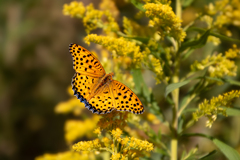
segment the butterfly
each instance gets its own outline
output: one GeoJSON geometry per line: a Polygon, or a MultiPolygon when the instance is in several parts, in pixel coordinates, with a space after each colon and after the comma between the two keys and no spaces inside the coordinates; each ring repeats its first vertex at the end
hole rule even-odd
{"type": "Polygon", "coordinates": [[[73,62],[73,68],[76,72],[72,79],[72,87],[74,94],[78,99],[85,104],[85,107],[89,109],[92,113],[103,114],[109,113],[114,110],[121,111],[127,111],[131,112],[135,114],[141,114],[144,112],[144,108],[141,102],[134,92],[121,82],[112,79],[113,73],[106,74],[104,68],[96,57],[90,52],[88,50],[77,44],[69,44],[69,51],[72,56],[73,62]]]}

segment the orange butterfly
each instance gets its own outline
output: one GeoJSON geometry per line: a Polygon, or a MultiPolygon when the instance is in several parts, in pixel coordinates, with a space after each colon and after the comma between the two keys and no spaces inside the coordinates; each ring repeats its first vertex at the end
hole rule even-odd
{"type": "Polygon", "coordinates": [[[73,60],[73,68],[76,72],[72,79],[72,87],[74,94],[79,100],[85,104],[85,107],[89,109],[92,113],[103,114],[109,113],[114,110],[121,111],[127,111],[131,112],[135,114],[141,114],[144,112],[144,108],[141,102],[137,96],[125,85],[117,81],[112,79],[114,73],[106,74],[104,69],[100,62],[94,55],[84,48],[79,45],[75,44],[69,44],[69,51],[72,56],[73,60]]]}

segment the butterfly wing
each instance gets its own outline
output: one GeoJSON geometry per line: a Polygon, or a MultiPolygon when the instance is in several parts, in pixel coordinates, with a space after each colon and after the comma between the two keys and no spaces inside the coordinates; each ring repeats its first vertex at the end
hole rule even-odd
{"type": "Polygon", "coordinates": [[[112,94],[110,87],[107,83],[100,88],[98,94],[97,94],[89,100],[88,104],[86,105],[88,109],[92,111],[93,113],[102,114],[111,113],[114,108],[114,106],[112,94]]]}
{"type": "Polygon", "coordinates": [[[141,114],[144,112],[144,108],[141,102],[135,93],[129,88],[125,85],[120,82],[116,81],[117,80],[112,80],[112,82],[110,84],[113,96],[115,109],[118,111],[127,111],[131,112],[135,114],[141,114]]]}
{"type": "Polygon", "coordinates": [[[103,67],[97,58],[90,52],[86,49],[79,45],[73,43],[69,45],[69,51],[72,56],[73,62],[73,69],[78,73],[82,73],[82,74],[94,77],[102,77],[106,74],[104,69],[103,67]]]}
{"type": "Polygon", "coordinates": [[[86,75],[79,73],[75,73],[75,74],[72,79],[72,88],[74,92],[74,95],[77,96],[78,99],[80,99],[80,101],[86,104],[87,101],[90,97],[91,93],[92,93],[95,86],[99,83],[100,79],[101,78],[95,77],[94,77],[86,75]]]}
{"type": "Polygon", "coordinates": [[[73,68],[76,72],[72,79],[72,88],[74,92],[74,94],[80,101],[84,103],[87,108],[89,107],[88,102],[92,92],[94,92],[94,88],[99,84],[102,77],[106,74],[104,69],[101,64],[95,56],[87,50],[79,45],[75,44],[70,44],[69,47],[69,51],[72,56],[73,62],[73,68]]]}

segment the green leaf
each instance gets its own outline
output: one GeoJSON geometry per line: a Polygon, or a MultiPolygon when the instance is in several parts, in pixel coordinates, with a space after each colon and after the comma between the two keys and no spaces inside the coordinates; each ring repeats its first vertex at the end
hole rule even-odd
{"type": "Polygon", "coordinates": [[[193,53],[194,49],[189,49],[182,57],[182,61],[184,61],[186,59],[193,53]]]}
{"type": "Polygon", "coordinates": [[[215,138],[214,137],[213,142],[222,152],[229,160],[240,160],[240,156],[238,152],[233,148],[219,140],[215,138]]]}
{"type": "Polygon", "coordinates": [[[145,12],[145,9],[142,7],[145,5],[137,0],[130,0],[130,1],[135,7],[144,12],[145,12]]]}
{"type": "Polygon", "coordinates": [[[184,110],[183,113],[188,113],[191,112],[189,113],[195,112],[199,109],[197,108],[188,108],[184,110]]]}
{"type": "Polygon", "coordinates": [[[240,82],[238,81],[237,81],[230,79],[223,79],[224,81],[229,83],[233,85],[240,86],[240,82]]]}
{"type": "Polygon", "coordinates": [[[240,116],[240,108],[233,108],[221,107],[225,109],[226,109],[226,114],[229,116],[240,116]]]}
{"type": "Polygon", "coordinates": [[[192,79],[190,79],[182,82],[169,84],[166,88],[165,93],[165,97],[171,92],[176,89],[181,87],[189,83],[192,79]]]}
{"type": "MultiPolygon", "coordinates": [[[[228,37],[227,36],[212,32],[210,32],[210,36],[211,34],[212,36],[220,38],[222,40],[228,41],[236,43],[240,43],[240,40],[228,37]]],[[[193,27],[191,27],[186,30],[188,31],[193,31],[191,30],[195,31],[202,32],[202,33],[207,31],[201,28],[193,27]]]]}
{"type": "Polygon", "coordinates": [[[229,79],[225,79],[217,78],[213,77],[205,76],[206,79],[208,79],[221,82],[225,82],[233,85],[240,86],[240,82],[235,80],[229,79]]]}
{"type": "Polygon", "coordinates": [[[188,7],[194,0],[183,0],[181,1],[182,3],[183,8],[184,7],[188,7]]]}
{"type": "Polygon", "coordinates": [[[183,43],[179,50],[179,52],[181,52],[185,50],[190,47],[192,49],[199,48],[205,45],[207,41],[207,39],[210,34],[210,30],[207,30],[199,39],[192,41],[188,41],[183,43]]]}
{"type": "Polygon", "coordinates": [[[210,136],[200,133],[188,133],[186,134],[181,135],[184,136],[188,136],[186,137],[194,136],[198,136],[207,138],[213,141],[213,142],[220,150],[227,158],[227,159],[232,160],[240,160],[240,156],[238,152],[235,149],[219,140],[210,136]]]}
{"type": "Polygon", "coordinates": [[[205,78],[211,80],[220,82],[224,82],[222,79],[214,77],[205,76],[201,78],[205,78]]]}
{"type": "Polygon", "coordinates": [[[209,153],[198,159],[201,160],[205,160],[203,159],[207,158],[212,155],[216,153],[216,150],[214,150],[209,153]]]}
{"type": "Polygon", "coordinates": [[[146,98],[149,103],[151,96],[150,98],[150,93],[148,88],[143,78],[142,73],[140,69],[133,69],[131,70],[133,78],[136,88],[137,92],[139,93],[143,92],[144,97],[146,98]]]}

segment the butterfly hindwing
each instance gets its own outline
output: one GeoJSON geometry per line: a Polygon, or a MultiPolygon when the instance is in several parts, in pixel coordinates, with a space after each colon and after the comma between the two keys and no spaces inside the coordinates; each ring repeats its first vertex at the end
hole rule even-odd
{"type": "Polygon", "coordinates": [[[96,57],[90,52],[86,49],[79,45],[73,43],[69,45],[69,51],[72,56],[73,60],[73,66],[74,70],[78,73],[81,73],[87,75],[91,75],[95,77],[102,77],[106,74],[104,69],[103,67],[96,57]]]}
{"type": "Polygon", "coordinates": [[[112,87],[113,98],[115,102],[115,109],[118,111],[127,111],[131,112],[135,114],[141,114],[144,112],[144,108],[141,102],[134,92],[125,85],[120,82],[116,81],[117,80],[112,80],[112,81],[110,84],[112,87]]]}
{"type": "Polygon", "coordinates": [[[89,104],[90,108],[91,109],[93,113],[102,114],[111,113],[114,108],[113,98],[112,95],[111,90],[108,84],[106,84],[100,88],[98,94],[97,94],[89,100],[89,104]]]}

